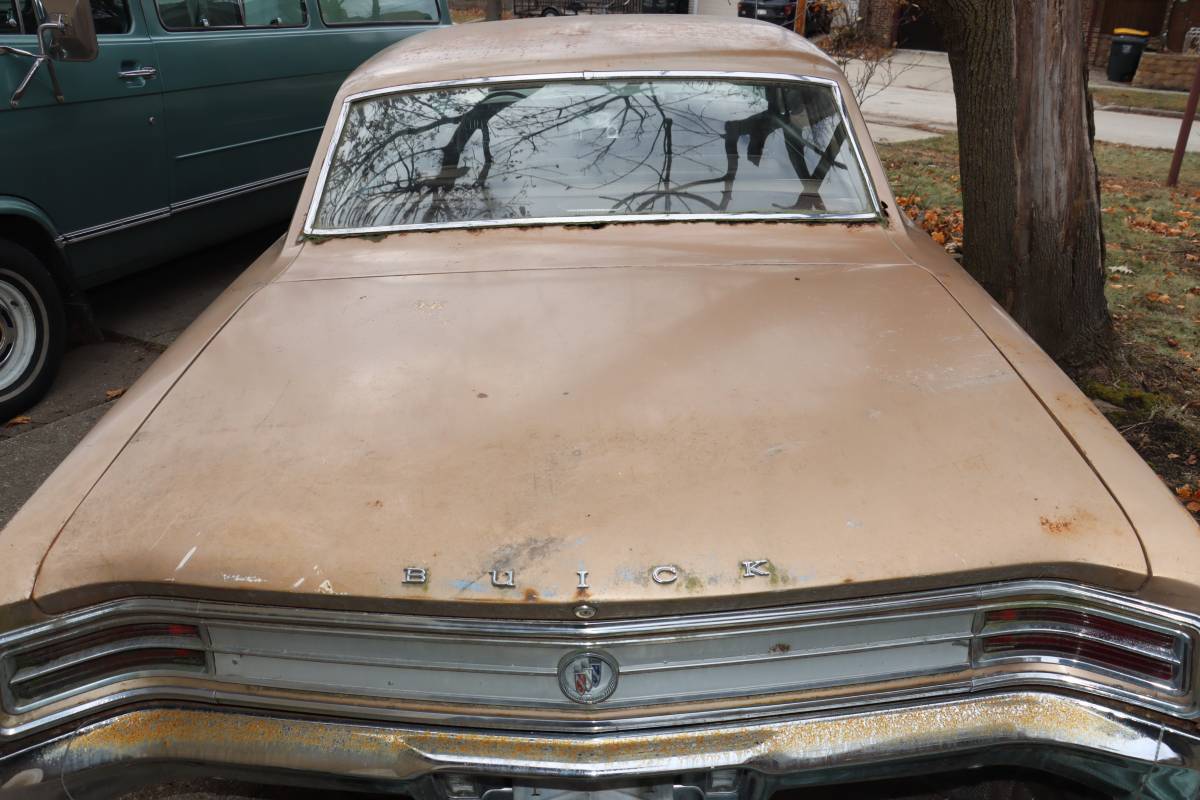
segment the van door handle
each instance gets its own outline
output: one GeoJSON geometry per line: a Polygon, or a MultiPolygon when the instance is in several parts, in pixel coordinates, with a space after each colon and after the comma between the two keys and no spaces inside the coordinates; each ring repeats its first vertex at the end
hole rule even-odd
{"type": "Polygon", "coordinates": [[[121,79],[126,80],[141,78],[146,79],[151,79],[156,77],[158,71],[156,67],[150,66],[139,67],[127,69],[123,69],[117,73],[117,77],[121,79]]]}

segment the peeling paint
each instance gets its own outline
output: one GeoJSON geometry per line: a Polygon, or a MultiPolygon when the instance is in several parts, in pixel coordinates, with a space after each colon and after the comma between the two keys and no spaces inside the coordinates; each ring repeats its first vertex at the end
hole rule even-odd
{"type": "Polygon", "coordinates": [[[197,551],[198,546],[192,546],[186,553],[179,562],[175,569],[175,572],[182,570],[187,564],[197,551]]]}
{"type": "Polygon", "coordinates": [[[236,574],[222,573],[222,580],[228,582],[248,583],[255,584],[266,583],[265,579],[258,576],[236,574]]]}

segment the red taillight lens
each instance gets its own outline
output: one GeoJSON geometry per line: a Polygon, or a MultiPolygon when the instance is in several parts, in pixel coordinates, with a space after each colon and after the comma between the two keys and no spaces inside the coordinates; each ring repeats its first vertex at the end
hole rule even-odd
{"type": "Polygon", "coordinates": [[[1173,664],[1102,643],[1066,636],[1042,634],[1014,634],[994,636],[983,640],[982,650],[986,653],[1027,653],[1062,657],[1112,668],[1124,673],[1134,673],[1141,676],[1166,681],[1174,678],[1175,668],[1173,664]]]}
{"type": "Polygon", "coordinates": [[[1063,659],[1108,670],[1143,681],[1181,683],[1187,641],[1183,634],[1174,634],[1085,610],[1056,607],[1018,607],[986,611],[978,640],[978,651],[981,660],[1005,658],[1035,662],[1063,659]]]}
{"type": "Polygon", "coordinates": [[[11,687],[18,700],[28,702],[46,697],[100,680],[124,674],[157,670],[184,668],[188,671],[199,672],[205,668],[206,657],[203,651],[180,648],[148,648],[125,651],[85,661],[71,667],[33,676],[25,680],[13,679],[11,687]]]}
{"type": "Polygon", "coordinates": [[[1070,625],[1134,642],[1164,649],[1170,649],[1176,646],[1176,637],[1163,632],[1134,625],[1081,610],[1060,608],[1037,608],[996,609],[987,613],[986,622],[1040,622],[1070,625]]]}
{"type": "Polygon", "coordinates": [[[199,628],[194,625],[171,623],[139,623],[112,627],[65,639],[34,649],[14,654],[10,662],[12,673],[8,683],[14,696],[21,703],[28,703],[100,680],[124,674],[157,670],[203,671],[208,663],[199,628]]]}
{"type": "Polygon", "coordinates": [[[135,640],[187,638],[199,640],[199,629],[193,625],[169,623],[145,623],[113,627],[70,638],[36,649],[17,654],[14,659],[15,670],[38,666],[107,645],[135,640]]]}

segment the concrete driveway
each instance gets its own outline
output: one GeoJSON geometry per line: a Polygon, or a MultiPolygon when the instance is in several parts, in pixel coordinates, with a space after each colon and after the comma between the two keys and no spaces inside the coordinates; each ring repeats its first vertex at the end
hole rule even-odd
{"type": "MultiPolygon", "coordinates": [[[[958,126],[951,73],[946,53],[899,50],[894,56],[890,69],[881,69],[868,85],[867,98],[861,105],[877,141],[901,141],[929,135],[929,131],[953,131],[958,126]]],[[[1181,120],[1176,118],[1097,110],[1095,114],[1096,138],[1100,141],[1163,149],[1173,149],[1179,133],[1181,120]]],[[[1195,125],[1188,140],[1187,151],[1200,153],[1200,125],[1195,125]]],[[[866,68],[860,63],[852,63],[847,70],[852,79],[866,68]]]]}

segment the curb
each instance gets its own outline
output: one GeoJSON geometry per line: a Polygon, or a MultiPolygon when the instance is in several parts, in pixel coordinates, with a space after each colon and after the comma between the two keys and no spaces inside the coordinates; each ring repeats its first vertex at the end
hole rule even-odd
{"type": "MultiPolygon", "coordinates": [[[[1162,117],[1180,119],[1184,119],[1184,112],[1164,109],[1143,108],[1139,107],[1114,105],[1096,105],[1095,110],[1146,116],[1162,117]]],[[[1196,118],[1200,118],[1200,113],[1198,113],[1196,118]]]]}

